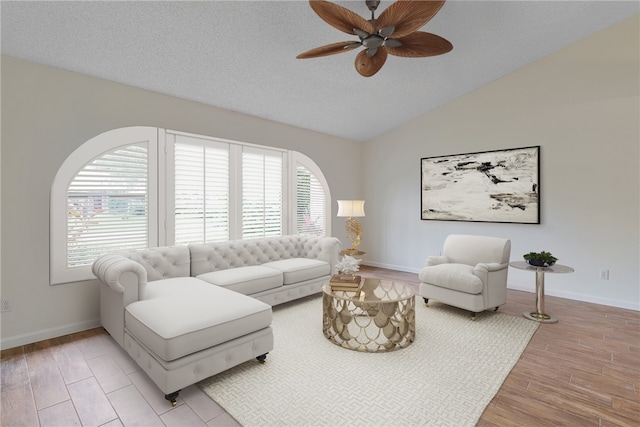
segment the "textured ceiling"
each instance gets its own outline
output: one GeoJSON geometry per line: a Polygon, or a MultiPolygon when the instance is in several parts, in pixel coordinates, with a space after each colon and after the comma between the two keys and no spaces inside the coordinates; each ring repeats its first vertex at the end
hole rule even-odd
{"type": "MultiPolygon", "coordinates": [[[[453,43],[453,51],[445,55],[428,58],[402,58],[390,56],[379,73],[369,78],[361,77],[354,69],[355,51],[322,58],[299,60],[295,55],[312,48],[335,42],[356,39],[329,26],[314,13],[306,1],[263,1],[163,1],[1,2],[2,53],[8,55],[268,119],[274,121],[359,141],[368,140],[587,36],[640,12],[640,3],[633,1],[449,1],[422,30],[440,35],[453,43]]],[[[370,14],[363,0],[335,2],[367,18],[370,14]]],[[[377,14],[391,3],[382,1],[377,14]]]]}

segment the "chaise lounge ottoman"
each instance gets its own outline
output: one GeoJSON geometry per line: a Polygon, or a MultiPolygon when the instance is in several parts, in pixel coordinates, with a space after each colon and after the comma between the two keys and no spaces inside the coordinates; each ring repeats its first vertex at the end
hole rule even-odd
{"type": "Polygon", "coordinates": [[[124,349],[165,394],[165,398],[175,405],[180,389],[254,358],[264,361],[268,352],[273,349],[273,334],[270,326],[272,318],[271,306],[248,296],[209,284],[195,278],[173,278],[147,283],[146,299],[131,303],[125,309],[125,320],[124,349]]]}

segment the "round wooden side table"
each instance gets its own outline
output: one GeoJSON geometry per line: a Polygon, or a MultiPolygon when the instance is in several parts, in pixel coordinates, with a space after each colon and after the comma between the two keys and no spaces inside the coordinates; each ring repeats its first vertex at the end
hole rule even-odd
{"type": "Polygon", "coordinates": [[[529,312],[524,312],[523,315],[526,318],[543,323],[557,323],[558,319],[555,317],[546,313],[544,307],[544,279],[545,273],[569,273],[574,272],[574,268],[567,266],[558,264],[548,267],[538,267],[530,265],[523,261],[515,261],[508,264],[512,267],[518,269],[530,271],[535,271],[536,275],[536,307],[535,311],[529,312]]]}

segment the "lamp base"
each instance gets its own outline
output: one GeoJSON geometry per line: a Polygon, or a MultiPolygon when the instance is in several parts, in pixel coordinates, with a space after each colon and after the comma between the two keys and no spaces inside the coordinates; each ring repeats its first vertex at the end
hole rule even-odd
{"type": "Polygon", "coordinates": [[[359,256],[366,255],[366,252],[361,251],[356,248],[350,248],[348,249],[342,250],[339,254],[345,256],[343,255],[354,256],[359,256]]]}
{"type": "Polygon", "coordinates": [[[350,249],[356,252],[362,238],[362,231],[360,223],[357,219],[349,216],[345,222],[347,235],[353,246],[350,249]]]}

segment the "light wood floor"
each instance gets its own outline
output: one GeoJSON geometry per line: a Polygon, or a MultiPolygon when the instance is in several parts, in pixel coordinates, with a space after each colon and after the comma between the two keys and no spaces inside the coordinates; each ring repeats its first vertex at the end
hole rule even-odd
{"type": "MultiPolygon", "coordinates": [[[[482,427],[563,425],[574,426],[640,426],[640,312],[550,297],[546,297],[546,310],[559,318],[559,323],[541,325],[501,388],[484,412],[478,424],[482,427]]],[[[172,408],[152,382],[106,333],[101,327],[91,330],[2,351],[1,358],[1,426],[136,426],[238,426],[237,422],[195,386],[182,390],[176,407],[172,408]]],[[[535,305],[535,294],[509,290],[507,303],[499,309],[503,313],[520,316],[535,305]]],[[[363,274],[399,280],[418,286],[418,275],[363,266],[363,274]]],[[[419,305],[417,309],[438,309],[419,305]]]]}

